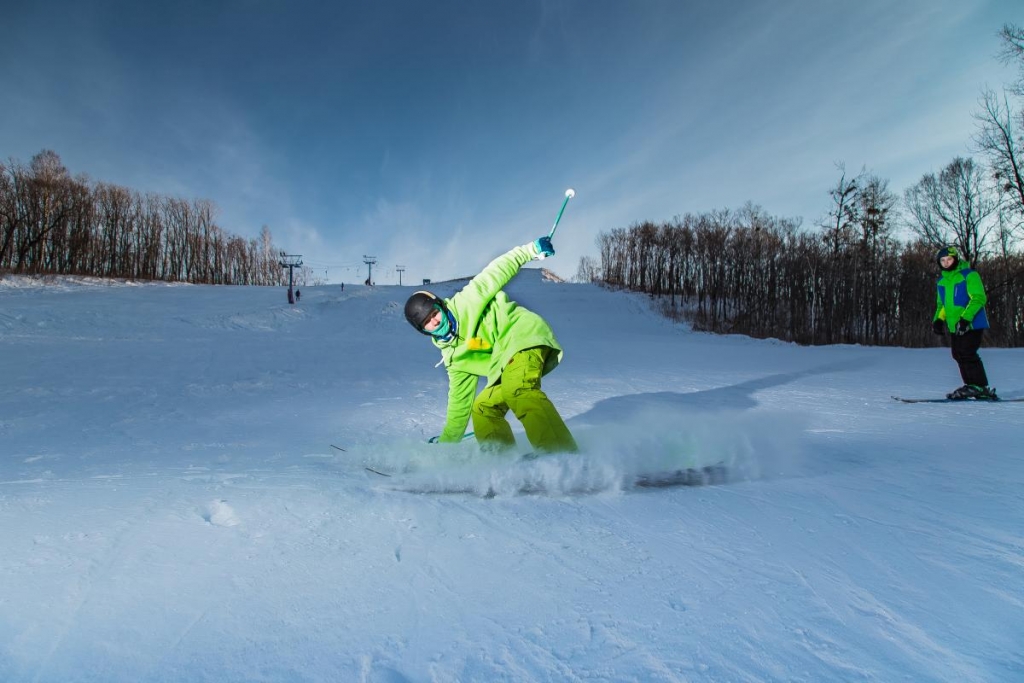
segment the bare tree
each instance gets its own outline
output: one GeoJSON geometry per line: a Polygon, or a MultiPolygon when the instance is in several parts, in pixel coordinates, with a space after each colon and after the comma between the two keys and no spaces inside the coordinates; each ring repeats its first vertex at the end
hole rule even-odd
{"type": "Polygon", "coordinates": [[[1001,61],[1006,64],[1017,64],[1019,69],[1018,81],[1011,86],[1012,91],[1019,96],[1024,96],[1024,27],[1009,24],[1005,24],[999,34],[1003,42],[1003,46],[999,56],[1001,61]]]}
{"type": "Polygon", "coordinates": [[[1021,126],[1015,126],[1015,120],[1024,125],[1024,109],[1014,114],[1005,95],[1001,98],[990,90],[983,93],[981,104],[982,109],[974,115],[979,127],[973,138],[975,148],[987,157],[996,191],[1001,201],[1005,203],[1011,217],[1010,232],[1024,238],[1024,192],[1024,140],[1021,136],[1021,126]]]}
{"type": "Polygon", "coordinates": [[[73,210],[73,204],[76,195],[73,191],[74,182],[57,154],[50,150],[44,150],[33,157],[16,199],[18,210],[25,219],[22,223],[22,229],[15,237],[15,267],[25,272],[43,272],[53,259],[54,241],[62,242],[67,230],[68,219],[73,210]]]}
{"type": "Polygon", "coordinates": [[[600,280],[600,266],[598,261],[592,257],[588,256],[581,256],[579,261],[577,273],[574,279],[579,283],[592,283],[600,280]]]}
{"type": "Polygon", "coordinates": [[[891,305],[892,299],[885,290],[892,287],[896,274],[886,267],[889,262],[885,257],[890,250],[897,198],[888,188],[888,181],[866,173],[859,178],[860,188],[855,197],[857,224],[860,230],[860,239],[857,248],[858,256],[850,267],[858,296],[856,303],[860,310],[859,322],[863,327],[860,333],[873,344],[879,344],[888,335],[897,313],[891,305]]]}
{"type": "Polygon", "coordinates": [[[841,172],[840,178],[834,187],[828,191],[833,203],[828,215],[830,219],[822,225],[825,231],[826,241],[834,253],[839,251],[846,245],[854,241],[856,233],[856,226],[859,220],[857,198],[859,178],[848,179],[844,163],[837,163],[837,167],[841,172]]]}
{"type": "Polygon", "coordinates": [[[970,158],[957,157],[937,175],[927,174],[915,185],[907,189],[904,195],[904,204],[909,215],[908,228],[931,245],[957,244],[968,259],[973,259],[986,252],[994,226],[990,219],[996,208],[996,202],[986,193],[981,170],[970,158]]]}
{"type": "Polygon", "coordinates": [[[991,175],[998,197],[1007,211],[1002,212],[1004,232],[1002,236],[1017,239],[1024,239],[1024,155],[1024,105],[1015,108],[1016,103],[1012,103],[1007,93],[1024,98],[1024,28],[1007,23],[999,33],[1004,45],[999,56],[1004,64],[1017,64],[1019,71],[1018,79],[1003,90],[1002,96],[990,89],[983,91],[980,103],[980,110],[973,115],[979,127],[973,138],[975,148],[986,157],[991,168],[991,175]]]}
{"type": "Polygon", "coordinates": [[[12,252],[15,236],[21,228],[22,216],[18,204],[19,185],[23,180],[24,175],[18,163],[12,159],[9,164],[0,164],[0,269],[13,267],[12,252]]]}

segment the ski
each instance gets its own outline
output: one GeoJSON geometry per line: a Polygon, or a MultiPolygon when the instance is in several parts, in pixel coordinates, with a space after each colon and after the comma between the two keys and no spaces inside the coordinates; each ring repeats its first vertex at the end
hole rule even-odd
{"type": "Polygon", "coordinates": [[[635,488],[664,488],[678,486],[698,486],[723,484],[728,481],[728,468],[723,464],[712,465],[701,468],[693,468],[681,469],[670,472],[637,476],[633,483],[635,488]]]}
{"type": "Polygon", "coordinates": [[[896,396],[891,396],[894,400],[905,403],[997,403],[1024,402],[1024,397],[1014,398],[984,399],[960,399],[938,398],[907,398],[896,396]]]}
{"type": "MultiPolygon", "coordinates": [[[[689,468],[649,474],[638,475],[624,482],[624,489],[644,489],[682,487],[697,487],[726,484],[730,481],[729,470],[725,464],[720,464],[698,468],[689,468]]],[[[441,495],[461,494],[478,496],[487,499],[496,497],[500,494],[492,487],[485,489],[471,485],[450,485],[432,486],[428,484],[420,485],[406,485],[403,481],[395,484],[387,484],[387,488],[394,491],[424,495],[428,494],[441,495]]],[[[551,491],[541,482],[525,482],[520,486],[504,493],[517,496],[526,495],[545,495],[551,493],[562,495],[594,493],[604,489],[581,488],[577,490],[565,489],[551,491]]],[[[366,467],[368,471],[387,477],[391,475],[366,467]]]]}

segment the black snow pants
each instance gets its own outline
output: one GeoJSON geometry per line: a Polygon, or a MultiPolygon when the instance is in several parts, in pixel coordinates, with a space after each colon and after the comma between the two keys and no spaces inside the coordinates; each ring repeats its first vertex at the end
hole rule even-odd
{"type": "Polygon", "coordinates": [[[982,341],[983,329],[969,331],[961,335],[951,335],[951,351],[953,359],[957,362],[963,382],[967,385],[988,386],[988,381],[985,369],[978,352],[982,341]]]}

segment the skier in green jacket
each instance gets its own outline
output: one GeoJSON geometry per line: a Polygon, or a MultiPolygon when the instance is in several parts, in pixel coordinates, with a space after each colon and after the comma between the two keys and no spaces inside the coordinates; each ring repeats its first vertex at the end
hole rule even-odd
{"type": "Polygon", "coordinates": [[[528,440],[537,452],[576,452],[577,445],[560,415],[541,388],[541,377],[555,368],[564,354],[547,322],[539,315],[515,303],[502,290],[527,262],[555,255],[550,238],[545,236],[529,244],[516,247],[491,262],[460,291],[449,299],[443,299],[427,291],[418,291],[409,298],[405,306],[405,318],[418,331],[431,337],[434,345],[440,349],[449,380],[446,420],[442,433],[430,441],[449,443],[461,441],[471,418],[476,439],[483,448],[497,450],[515,446],[515,438],[505,416],[510,409],[524,426],[528,440]],[[479,377],[487,377],[486,387],[474,397],[479,377]]]}
{"type": "Polygon", "coordinates": [[[945,246],[937,252],[936,259],[942,273],[937,282],[937,300],[935,313],[933,317],[933,331],[938,335],[951,334],[951,355],[957,363],[964,385],[948,394],[947,398],[955,400],[977,399],[982,400],[998,400],[995,391],[988,386],[988,380],[984,366],[977,352],[981,344],[984,329],[989,327],[984,306],[987,298],[980,275],[963,259],[956,246],[945,246]]]}

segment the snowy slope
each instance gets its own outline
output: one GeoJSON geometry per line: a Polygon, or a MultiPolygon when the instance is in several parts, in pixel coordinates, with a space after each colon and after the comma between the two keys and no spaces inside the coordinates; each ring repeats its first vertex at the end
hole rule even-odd
{"type": "MultiPolygon", "coordinates": [[[[415,287],[303,288],[301,304],[289,307],[282,289],[0,279],[0,681],[1024,681],[1024,458],[1019,457],[1023,404],[902,405],[889,395],[939,395],[960,383],[945,349],[805,348],[773,341],[695,334],[650,312],[644,297],[549,281],[529,269],[508,287],[512,297],[550,319],[567,356],[544,385],[587,453],[519,463],[479,457],[470,441],[456,448],[422,443],[442,427],[446,385],[437,350],[405,324],[400,307],[415,287]],[[624,490],[630,476],[679,458],[727,460],[740,477],[721,487],[624,490]],[[363,469],[364,461],[387,467],[418,466],[417,484],[456,485],[497,497],[405,493],[363,469]],[[547,495],[514,495],[524,482],[539,481],[547,495]]],[[[982,350],[991,380],[1004,396],[1024,396],[1024,350],[982,350]]],[[[441,283],[434,290],[449,295],[460,283],[441,283]]]]}

